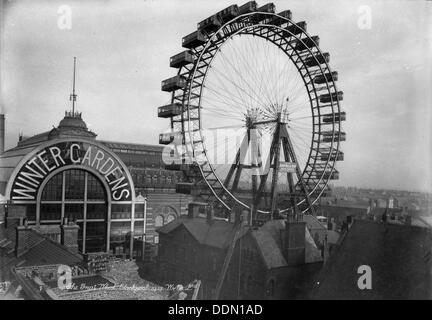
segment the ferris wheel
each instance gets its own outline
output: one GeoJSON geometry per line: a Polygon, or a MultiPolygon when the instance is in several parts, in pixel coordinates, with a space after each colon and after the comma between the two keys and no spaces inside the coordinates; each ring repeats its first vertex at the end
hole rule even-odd
{"type": "Polygon", "coordinates": [[[159,143],[172,145],[182,161],[174,164],[184,171],[190,182],[180,184],[179,189],[189,187],[196,190],[195,195],[215,204],[222,211],[228,212],[237,207],[252,210],[256,219],[266,219],[275,213],[284,214],[313,212],[313,206],[327,188],[330,180],[338,179],[339,173],[335,168],[336,162],[344,159],[339,145],[347,138],[340,124],[347,118],[340,105],[343,95],[336,85],[338,74],[330,69],[329,62],[330,56],[319,49],[319,37],[308,35],[306,21],[294,22],[290,10],[275,13],[275,6],[271,3],[258,7],[254,0],[240,6],[232,5],[197,24],[197,30],[183,38],[182,45],[186,50],[170,58],[170,66],[179,70],[177,75],[162,82],[162,90],[172,93],[170,103],[158,108],[158,116],[171,119],[171,132],[159,135],[159,143]]]}

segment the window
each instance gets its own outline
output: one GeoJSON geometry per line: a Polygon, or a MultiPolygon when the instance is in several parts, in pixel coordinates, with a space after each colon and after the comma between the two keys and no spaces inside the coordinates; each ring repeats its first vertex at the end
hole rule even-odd
{"type": "Polygon", "coordinates": [[[65,212],[64,216],[68,218],[71,221],[78,220],[83,220],[84,204],[78,203],[66,203],[65,206],[65,212]]]}
{"type": "Polygon", "coordinates": [[[107,206],[105,203],[101,204],[94,204],[90,203],[88,204],[87,205],[87,218],[88,220],[97,219],[105,219],[107,214],[107,206]]]}
{"type": "MultiPolygon", "coordinates": [[[[76,221],[80,228],[78,235],[78,247],[80,252],[88,252],[105,251],[106,247],[107,216],[108,212],[106,192],[105,188],[100,180],[91,173],[80,169],[69,169],[61,172],[52,177],[45,186],[42,191],[41,202],[39,205],[41,224],[60,223],[63,218],[67,218],[71,221],[76,221]]],[[[128,211],[130,211],[130,204],[128,211]]]]}
{"type": "Polygon", "coordinates": [[[184,248],[180,248],[180,257],[181,261],[186,261],[186,249],[184,248]]]}
{"type": "Polygon", "coordinates": [[[111,215],[112,219],[130,219],[131,217],[131,205],[129,204],[112,204],[111,209],[111,215]]]}
{"type": "Polygon", "coordinates": [[[243,291],[245,291],[246,288],[245,283],[245,278],[246,278],[245,274],[241,274],[240,279],[240,289],[243,291]]]}
{"type": "Polygon", "coordinates": [[[212,266],[214,272],[215,270],[215,273],[218,269],[217,263],[217,259],[215,255],[212,255],[212,259],[211,262],[212,260],[212,266]]]}
{"type": "Polygon", "coordinates": [[[88,191],[87,192],[87,199],[90,200],[96,200],[105,201],[105,192],[104,188],[100,182],[93,175],[89,175],[88,177],[87,186],[88,191]]]}
{"type": "Polygon", "coordinates": [[[266,292],[267,296],[270,297],[274,297],[275,283],[274,279],[270,279],[272,280],[268,281],[266,292]]]}
{"type": "Polygon", "coordinates": [[[155,244],[159,244],[159,236],[155,235],[157,236],[154,236],[154,242],[155,244]]]}
{"type": "Polygon", "coordinates": [[[167,223],[168,223],[174,220],[175,218],[176,217],[172,214],[169,214],[167,218],[167,223]]]}
{"type": "Polygon", "coordinates": [[[61,201],[62,199],[62,194],[63,176],[62,174],[58,174],[49,180],[49,181],[46,185],[42,193],[42,197],[41,200],[44,201],[61,201]]]}
{"type": "Polygon", "coordinates": [[[135,207],[135,218],[144,218],[144,212],[145,208],[144,204],[136,204],[135,207]]]}
{"type": "Polygon", "coordinates": [[[53,220],[57,221],[61,221],[61,216],[62,206],[63,205],[54,203],[55,204],[49,203],[51,204],[41,204],[40,207],[41,214],[40,215],[40,219],[43,221],[53,221],[53,220]]]}
{"type": "Polygon", "coordinates": [[[85,183],[85,171],[81,170],[68,170],[64,172],[65,174],[65,184],[68,188],[65,188],[65,199],[70,200],[80,200],[84,199],[85,183]]]}
{"type": "Polygon", "coordinates": [[[159,227],[163,226],[164,223],[164,219],[162,215],[158,215],[157,217],[156,215],[155,222],[155,227],[159,227]]]}
{"type": "Polygon", "coordinates": [[[253,291],[253,279],[251,275],[248,276],[247,285],[247,289],[246,287],[247,292],[252,293],[253,291]]]}

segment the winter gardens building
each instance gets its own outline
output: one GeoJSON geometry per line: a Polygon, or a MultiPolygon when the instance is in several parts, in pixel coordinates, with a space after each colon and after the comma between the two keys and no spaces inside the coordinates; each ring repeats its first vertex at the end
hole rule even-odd
{"type": "MultiPolygon", "coordinates": [[[[66,112],[59,125],[51,130],[28,138],[20,137],[16,146],[3,152],[3,147],[0,151],[0,196],[3,203],[1,207],[0,220],[5,222],[20,219],[55,241],[60,241],[60,226],[65,220],[74,221],[80,227],[78,233],[78,251],[82,253],[105,252],[120,256],[149,260],[155,255],[158,241],[158,237],[155,229],[185,213],[189,200],[187,196],[175,193],[175,183],[182,179],[182,173],[178,171],[167,171],[162,161],[162,147],[158,146],[125,143],[109,142],[96,139],[96,134],[88,129],[79,112],[66,112]]],[[[1,147],[4,146],[5,125],[4,115],[1,115],[1,147]]]]}

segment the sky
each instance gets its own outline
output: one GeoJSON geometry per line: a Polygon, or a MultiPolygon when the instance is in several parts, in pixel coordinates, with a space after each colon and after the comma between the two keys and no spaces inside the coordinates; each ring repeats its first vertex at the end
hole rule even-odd
{"type": "MultiPolygon", "coordinates": [[[[17,1],[3,1],[2,12],[0,59],[0,111],[6,115],[6,148],[15,146],[20,132],[29,136],[46,131],[57,125],[70,107],[69,96],[72,85],[73,57],[77,56],[77,107],[90,129],[97,133],[99,139],[128,142],[158,144],[158,133],[167,130],[169,121],[157,118],[157,107],[170,102],[170,96],[160,90],[160,81],[175,75],[175,70],[169,67],[169,57],[182,51],[181,38],[194,31],[198,22],[233,3],[228,1],[178,0],[104,1],[100,0],[82,1],[17,1]],[[70,26],[65,18],[70,11],[70,26]]],[[[293,21],[307,21],[309,35],[320,35],[320,50],[330,52],[330,67],[339,73],[338,88],[344,92],[342,106],[347,113],[347,120],[343,125],[348,140],[341,145],[346,160],[337,164],[340,178],[336,185],[423,191],[432,192],[432,1],[416,0],[345,1],[341,0],[283,0],[274,2],[277,12],[289,9],[293,12],[293,21]]]]}

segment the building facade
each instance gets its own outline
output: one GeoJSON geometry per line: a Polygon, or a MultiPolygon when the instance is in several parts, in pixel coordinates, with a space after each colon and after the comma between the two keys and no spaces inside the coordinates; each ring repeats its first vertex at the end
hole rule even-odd
{"type": "Polygon", "coordinates": [[[96,139],[97,135],[88,129],[80,113],[66,112],[59,125],[51,130],[29,138],[20,137],[17,146],[0,154],[0,194],[3,201],[4,220],[13,217],[21,217],[27,220],[28,225],[37,227],[39,231],[56,241],[60,240],[60,226],[65,219],[74,222],[80,227],[78,237],[78,249],[80,253],[107,252],[120,256],[151,260],[155,256],[158,242],[158,236],[154,229],[186,213],[190,197],[175,193],[175,184],[183,179],[181,171],[166,170],[162,160],[162,147],[158,146],[104,141],[96,139]]]}
{"type": "MultiPolygon", "coordinates": [[[[220,293],[219,299],[254,299],[258,300],[269,299],[298,299],[306,297],[309,289],[313,286],[314,278],[323,265],[323,258],[322,253],[309,232],[309,227],[306,221],[287,222],[283,220],[271,220],[260,227],[252,227],[246,224],[242,226],[231,257],[220,293]]],[[[160,246],[157,261],[157,268],[154,280],[161,284],[180,283],[186,285],[197,279],[201,280],[201,299],[213,299],[217,285],[228,249],[234,238],[237,229],[234,221],[229,222],[209,216],[196,215],[193,210],[189,210],[189,215],[177,219],[158,229],[160,236],[160,246]]]]}

